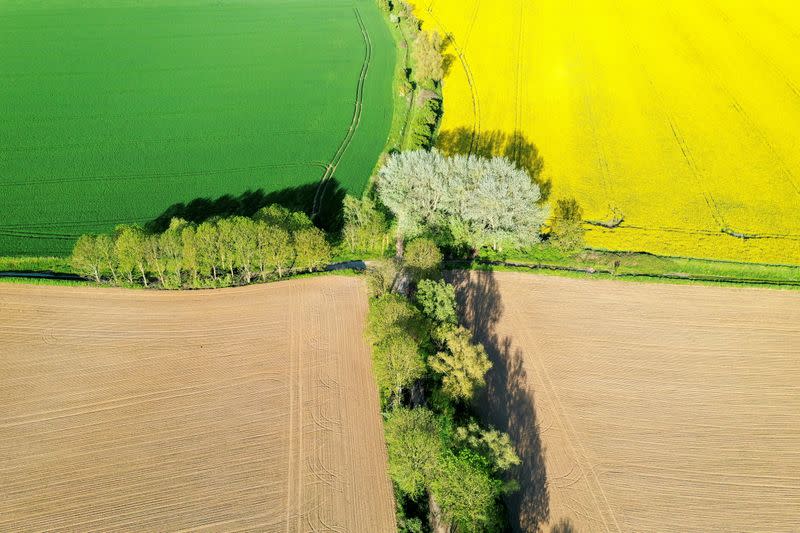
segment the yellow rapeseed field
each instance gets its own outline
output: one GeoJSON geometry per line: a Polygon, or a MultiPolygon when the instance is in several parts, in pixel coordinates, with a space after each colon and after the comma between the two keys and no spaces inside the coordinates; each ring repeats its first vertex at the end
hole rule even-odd
{"type": "Polygon", "coordinates": [[[445,111],[440,146],[446,151],[496,152],[530,161],[541,155],[544,165],[539,179],[551,186],[551,198],[576,198],[584,208],[586,220],[616,227],[589,225],[588,244],[596,248],[645,251],[662,254],[774,263],[800,263],[800,1],[785,0],[415,0],[416,12],[424,27],[453,37],[447,51],[452,60],[445,81],[445,111]]]}

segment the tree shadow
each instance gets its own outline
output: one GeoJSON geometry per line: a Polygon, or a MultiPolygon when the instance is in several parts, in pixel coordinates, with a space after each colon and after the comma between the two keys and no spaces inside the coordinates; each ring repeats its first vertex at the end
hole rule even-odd
{"type": "Polygon", "coordinates": [[[503,156],[514,162],[518,167],[527,171],[535,183],[539,186],[542,196],[542,201],[546,201],[549,197],[552,189],[552,182],[542,176],[544,162],[535,144],[521,131],[516,131],[509,133],[497,130],[475,133],[472,129],[462,127],[451,130],[440,131],[435,144],[440,151],[446,155],[465,154],[472,154],[483,157],[503,156]]]}
{"type": "Polygon", "coordinates": [[[563,518],[558,522],[551,527],[550,533],[577,533],[573,525],[569,519],[563,518]]]}
{"type": "Polygon", "coordinates": [[[442,63],[444,78],[447,78],[455,64],[457,57],[454,44],[450,36],[445,36],[442,41],[442,47],[441,51],[442,59],[442,63]]]}
{"type": "MultiPolygon", "coordinates": [[[[319,186],[317,182],[266,193],[263,189],[248,190],[237,196],[228,194],[215,198],[197,198],[185,203],[176,203],[167,208],[162,214],[146,224],[146,230],[153,233],[162,232],[168,228],[172,218],[182,218],[190,222],[197,223],[216,217],[243,216],[251,217],[259,210],[267,205],[278,204],[294,211],[302,211],[310,216],[315,195],[319,186]]],[[[319,212],[314,219],[315,224],[326,231],[333,232],[340,230],[343,222],[342,218],[343,202],[346,192],[334,177],[324,184],[319,212]]]]}
{"type": "Polygon", "coordinates": [[[512,339],[508,337],[500,338],[496,331],[496,326],[504,310],[498,286],[493,272],[455,271],[448,276],[455,286],[464,324],[473,331],[474,339],[484,345],[493,365],[487,376],[487,385],[475,403],[483,418],[499,429],[508,433],[522,462],[509,473],[509,478],[519,482],[520,490],[506,497],[510,523],[515,531],[536,531],[549,520],[549,496],[546,471],[536,409],[534,392],[529,387],[527,374],[523,362],[524,355],[520,349],[514,349],[512,339]]]}

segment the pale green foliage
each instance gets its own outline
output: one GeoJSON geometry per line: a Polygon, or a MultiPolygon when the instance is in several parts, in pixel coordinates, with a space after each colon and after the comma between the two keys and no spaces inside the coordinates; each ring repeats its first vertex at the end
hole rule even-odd
{"type": "Polygon", "coordinates": [[[262,280],[266,280],[270,274],[276,273],[280,279],[289,269],[294,261],[295,253],[289,232],[284,228],[272,225],[262,221],[257,221],[255,229],[255,235],[257,246],[257,257],[258,271],[262,280]]]}
{"type": "Polygon", "coordinates": [[[396,280],[399,270],[396,260],[386,260],[375,262],[366,269],[366,280],[368,291],[370,297],[380,297],[390,292],[396,280]]]}
{"type": "Polygon", "coordinates": [[[430,490],[446,518],[457,526],[459,533],[486,531],[495,519],[496,513],[495,501],[498,494],[498,483],[480,466],[462,457],[447,454],[440,462],[437,474],[432,480],[430,490]]]}
{"type": "Polygon", "coordinates": [[[256,223],[250,218],[238,216],[230,219],[232,226],[232,241],[233,263],[242,276],[245,283],[250,283],[257,268],[258,260],[258,254],[256,234],[256,223]]]}
{"type": "Polygon", "coordinates": [[[445,227],[456,241],[477,248],[488,246],[498,249],[504,245],[522,247],[539,241],[539,230],[547,217],[547,208],[538,204],[542,193],[526,172],[504,157],[487,158],[472,156],[457,155],[447,158],[434,150],[405,152],[393,155],[379,172],[378,190],[381,200],[397,217],[399,230],[405,237],[412,237],[427,229],[439,232],[445,227]]]}
{"type": "Polygon", "coordinates": [[[437,278],[441,276],[441,271],[443,256],[436,244],[432,240],[425,238],[418,238],[411,242],[405,249],[404,261],[404,265],[411,276],[413,280],[417,281],[428,278],[437,278]]]}
{"type": "Polygon", "coordinates": [[[400,491],[412,498],[416,499],[420,497],[437,472],[442,449],[435,417],[432,412],[424,408],[408,409],[403,408],[392,411],[384,425],[389,461],[389,473],[392,480],[400,491]]]}
{"type": "Polygon", "coordinates": [[[583,225],[583,210],[575,199],[559,199],[556,204],[550,224],[550,235],[549,239],[550,243],[560,250],[567,252],[572,252],[580,250],[584,247],[584,236],[586,231],[583,225]]]}
{"type": "Polygon", "coordinates": [[[133,283],[134,275],[139,275],[143,284],[148,285],[146,270],[146,236],[141,227],[137,226],[124,225],[116,227],[115,249],[115,253],[119,270],[123,273],[129,283],[133,283]]]}
{"type": "Polygon", "coordinates": [[[430,368],[442,376],[442,391],[453,398],[467,401],[473,398],[475,390],[485,385],[485,375],[492,365],[482,345],[472,343],[470,334],[464,327],[448,325],[437,328],[434,339],[445,348],[429,359],[430,368]]]}
{"type": "Polygon", "coordinates": [[[344,226],[342,232],[343,241],[351,252],[382,253],[386,250],[389,240],[389,225],[384,213],[377,209],[374,201],[370,197],[358,198],[348,195],[344,198],[343,207],[344,226]]]}
{"type": "Polygon", "coordinates": [[[414,66],[413,73],[416,80],[421,83],[429,80],[436,82],[440,81],[444,75],[442,51],[442,40],[438,33],[421,31],[417,34],[413,48],[414,66]]]}
{"type": "Polygon", "coordinates": [[[182,247],[181,262],[181,267],[189,276],[191,286],[196,287],[199,285],[199,269],[197,236],[196,228],[188,224],[181,233],[181,243],[182,247]]]}
{"type": "Polygon", "coordinates": [[[438,281],[430,280],[422,280],[418,284],[415,296],[417,302],[425,315],[437,323],[444,324],[456,324],[457,320],[455,288],[443,280],[438,281]]]}
{"type": "Polygon", "coordinates": [[[456,440],[462,445],[467,446],[486,457],[496,471],[500,472],[505,471],[514,466],[520,464],[520,460],[513,447],[509,435],[494,429],[485,429],[479,426],[476,422],[472,421],[466,426],[458,427],[455,432],[456,440]]]}
{"type": "Polygon", "coordinates": [[[399,406],[402,398],[402,391],[411,385],[417,380],[425,375],[426,369],[424,359],[417,342],[406,332],[393,330],[390,334],[386,336],[378,343],[373,346],[373,365],[376,378],[384,400],[393,399],[394,406],[399,406]]]}
{"type": "Polygon", "coordinates": [[[200,224],[197,228],[195,238],[197,249],[197,261],[200,274],[205,277],[212,277],[215,282],[218,278],[217,265],[220,264],[219,254],[217,245],[218,233],[217,226],[212,222],[207,221],[200,224]]]}
{"type": "Polygon", "coordinates": [[[320,270],[330,262],[332,254],[324,232],[312,225],[305,214],[292,212],[278,206],[271,206],[260,211],[260,220],[239,216],[211,219],[196,227],[179,218],[172,219],[168,228],[160,234],[148,234],[139,226],[120,225],[116,228],[115,235],[85,236],[78,241],[71,260],[75,269],[99,281],[112,277],[115,282],[124,281],[131,284],[136,279],[146,286],[153,279],[157,279],[162,288],[225,286],[251,282],[257,277],[265,281],[273,275],[281,277],[287,273],[320,270]]]}
{"type": "Polygon", "coordinates": [[[369,308],[366,331],[367,337],[375,344],[382,342],[386,337],[398,333],[407,333],[419,343],[427,342],[427,326],[423,317],[418,309],[403,297],[395,294],[387,294],[373,300],[369,308]]]}
{"type": "Polygon", "coordinates": [[[314,227],[307,227],[294,232],[295,261],[294,265],[295,271],[316,271],[321,269],[330,263],[332,255],[331,248],[326,239],[324,232],[318,228],[314,227]]]}
{"type": "Polygon", "coordinates": [[[518,168],[514,163],[503,157],[487,158],[457,155],[452,158],[452,174],[459,177],[453,181],[464,185],[454,192],[453,210],[450,215],[451,231],[457,239],[476,248],[488,246],[498,249],[504,245],[520,248],[540,241],[539,231],[547,217],[547,209],[537,203],[542,199],[540,189],[525,170],[518,168]]]}
{"type": "Polygon", "coordinates": [[[101,262],[100,271],[101,275],[111,275],[115,283],[118,282],[117,271],[117,260],[114,248],[114,242],[111,236],[104,234],[96,236],[95,243],[96,252],[100,258],[101,262]]]}
{"type": "Polygon", "coordinates": [[[312,222],[305,213],[293,211],[278,204],[273,204],[259,210],[254,216],[254,220],[265,222],[270,225],[280,227],[291,233],[313,226],[312,222]]]}
{"type": "Polygon", "coordinates": [[[391,155],[379,172],[377,187],[381,202],[392,211],[397,220],[397,227],[400,234],[408,238],[416,236],[427,227],[438,227],[443,214],[449,211],[450,193],[447,181],[449,173],[447,159],[437,151],[418,150],[391,155]]]}
{"type": "Polygon", "coordinates": [[[92,235],[83,235],[77,241],[73,250],[70,263],[73,268],[83,276],[90,277],[98,282],[102,281],[100,277],[103,266],[104,259],[97,245],[97,238],[92,235]]]}

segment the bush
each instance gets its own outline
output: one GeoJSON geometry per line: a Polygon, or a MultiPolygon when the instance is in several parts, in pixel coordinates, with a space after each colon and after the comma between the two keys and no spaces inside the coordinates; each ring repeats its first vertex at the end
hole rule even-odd
{"type": "Polygon", "coordinates": [[[425,279],[419,282],[415,296],[416,301],[424,314],[429,318],[437,323],[450,324],[456,325],[457,321],[455,289],[452,285],[447,283],[443,280],[437,281],[425,279]]]}
{"type": "Polygon", "coordinates": [[[366,280],[369,296],[372,298],[380,297],[391,292],[399,271],[398,263],[394,260],[377,261],[366,269],[366,280]]]}
{"type": "Polygon", "coordinates": [[[583,210],[576,200],[572,199],[559,199],[556,203],[552,219],[550,223],[550,228],[549,241],[558,249],[565,252],[575,252],[585,248],[584,242],[585,230],[583,226],[583,210]]]}
{"type": "Polygon", "coordinates": [[[416,282],[425,279],[437,279],[441,277],[441,271],[443,256],[437,245],[430,239],[424,238],[420,238],[411,242],[405,249],[404,261],[405,267],[412,279],[416,282]]]}

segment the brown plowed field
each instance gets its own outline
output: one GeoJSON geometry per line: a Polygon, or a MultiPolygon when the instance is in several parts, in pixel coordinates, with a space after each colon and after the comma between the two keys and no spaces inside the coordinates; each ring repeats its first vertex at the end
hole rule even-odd
{"type": "Polygon", "coordinates": [[[0,285],[0,530],[128,531],[217,530],[388,532],[394,530],[394,512],[375,384],[371,373],[369,352],[362,333],[367,298],[362,283],[356,278],[324,277],[228,290],[185,293],[0,285]]]}
{"type": "Polygon", "coordinates": [[[456,274],[469,321],[495,360],[488,386],[487,416],[512,434],[524,462],[517,474],[524,488],[510,503],[516,529],[548,531],[564,519],[579,533],[620,532],[800,531],[800,292],[643,284],[568,279],[511,273],[456,274]]]}

